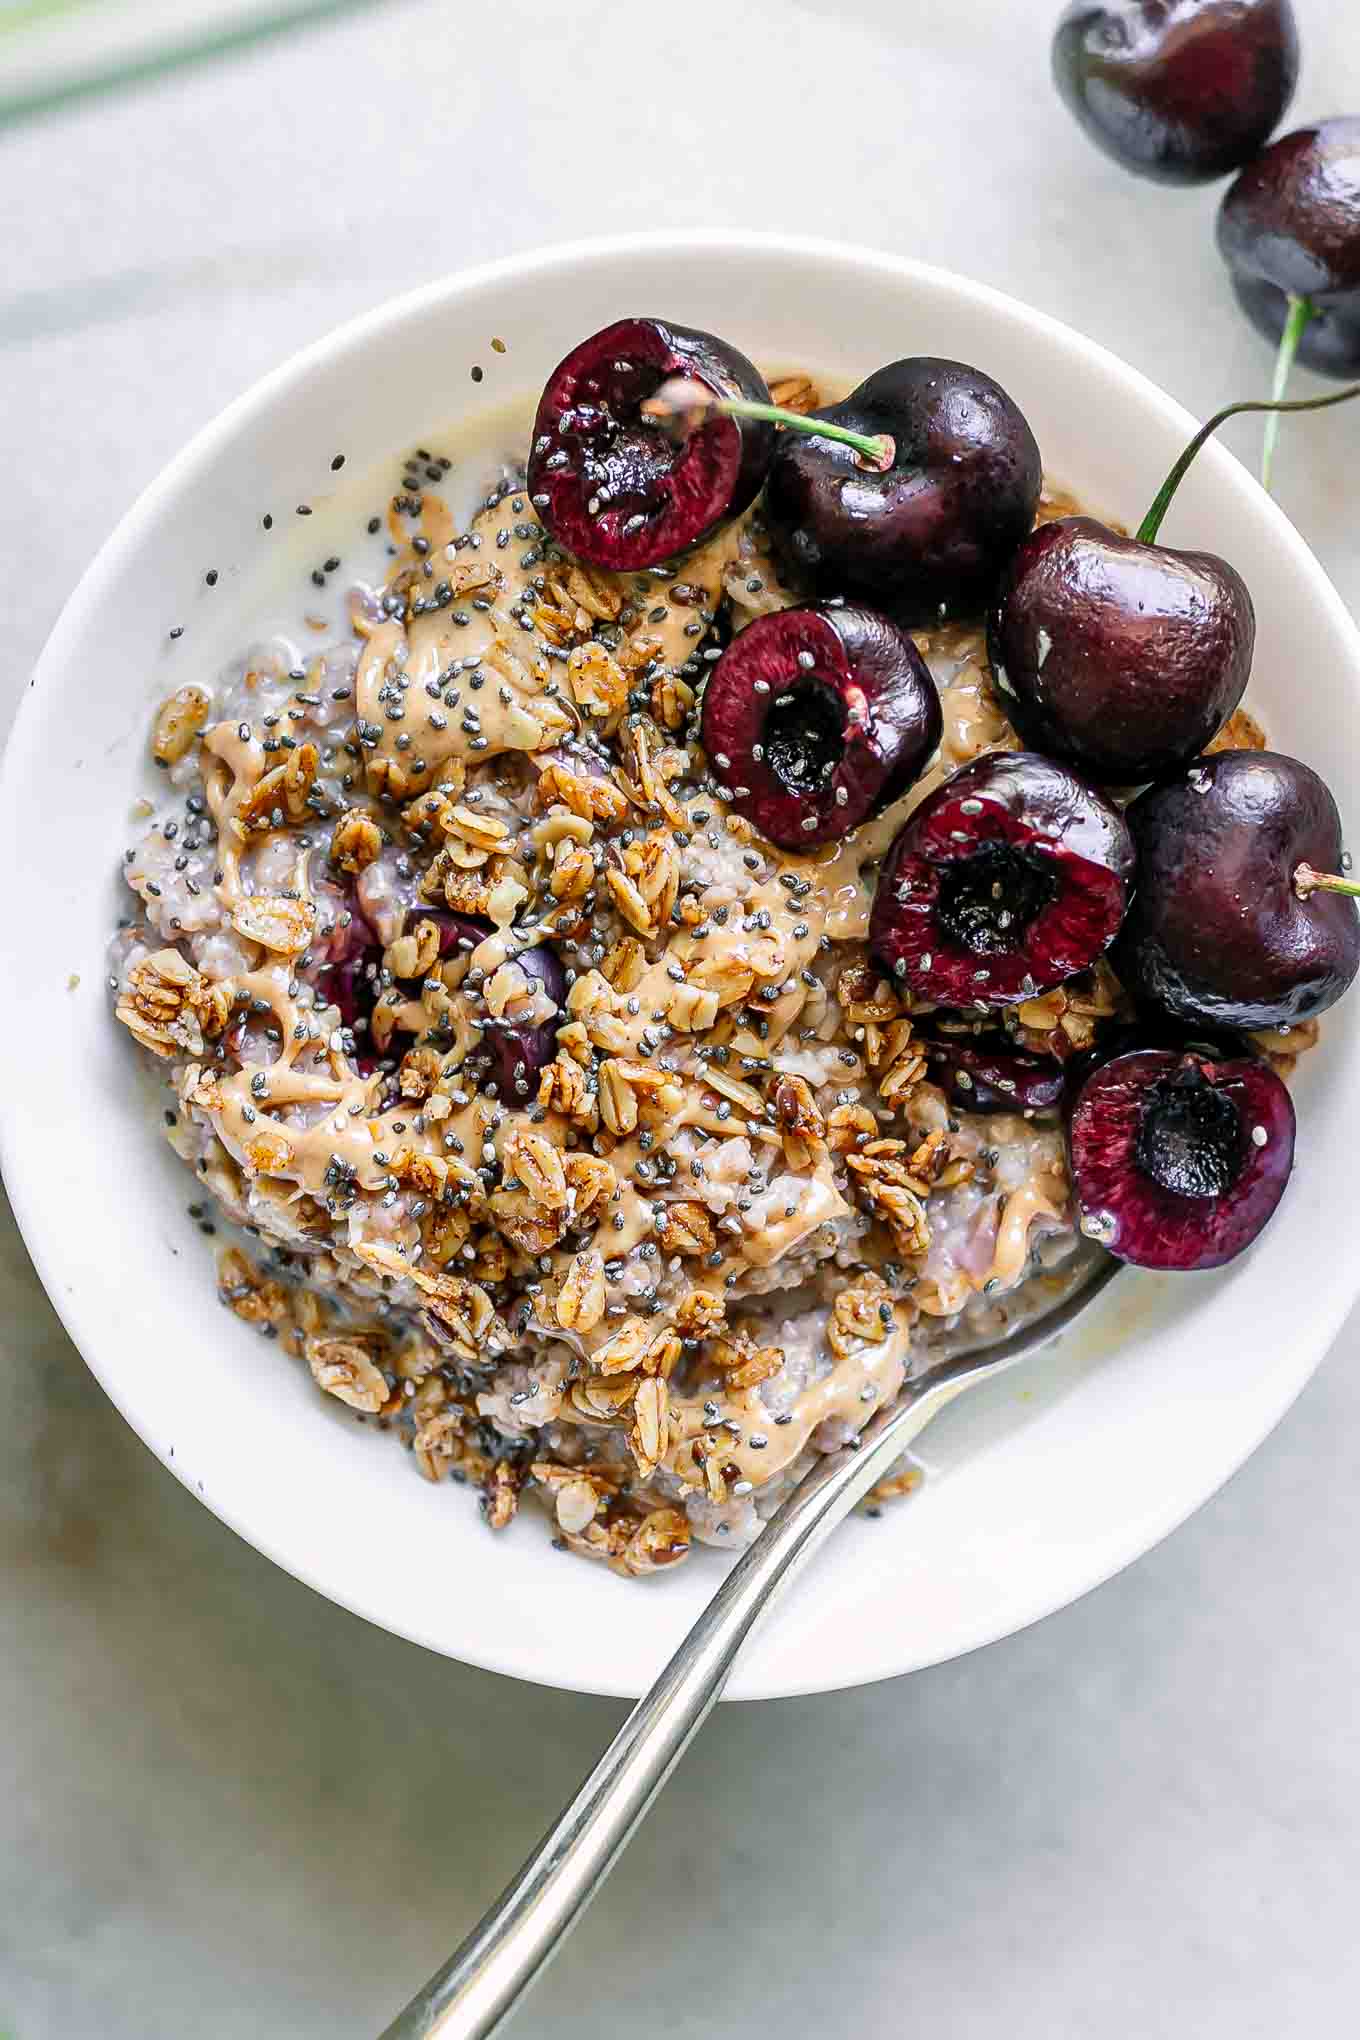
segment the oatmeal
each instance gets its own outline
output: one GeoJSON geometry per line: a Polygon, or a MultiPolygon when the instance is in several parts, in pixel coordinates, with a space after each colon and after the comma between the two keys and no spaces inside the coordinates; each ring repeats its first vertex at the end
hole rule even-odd
{"type": "MultiPolygon", "coordinates": [[[[165,1076],[169,1139],[220,1209],[222,1299],[359,1418],[396,1432],[425,1478],[475,1484],[494,1528],[532,1496],[565,1546],[637,1576],[674,1565],[695,1541],[740,1545],[817,1455],[845,1444],[949,1341],[992,1338],[1066,1294],[1083,1269],[1056,1106],[971,1111],[931,1064],[939,1016],[874,966],[866,942],[876,868],[905,815],[959,765],[1017,745],[973,626],[914,633],[940,694],[944,732],[936,760],[908,795],[840,841],[799,854],[776,848],[732,808],[697,740],[701,688],[728,635],[800,598],[773,562],[757,512],[747,512],[675,567],[621,574],[575,566],[550,543],[513,468],[460,530],[439,490],[403,488],[388,505],[389,571],[350,593],[351,635],[316,656],[270,640],[217,678],[196,672],[158,710],[150,741],[161,774],[152,820],[124,857],[133,906],[112,947],[115,1014],[165,1076]]],[[[1103,966],[1009,1016],[1014,1045],[1060,1065],[1122,998],[1103,966]]],[[[883,1493],[910,1491],[909,1467],[883,1493]]]]}

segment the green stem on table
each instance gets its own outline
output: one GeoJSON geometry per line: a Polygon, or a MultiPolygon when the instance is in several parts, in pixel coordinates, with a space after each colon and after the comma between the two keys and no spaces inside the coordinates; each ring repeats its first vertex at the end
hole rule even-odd
{"type": "Polygon", "coordinates": [[[752,400],[718,398],[704,385],[687,378],[674,378],[660,387],[641,407],[644,416],[689,430],[715,415],[769,422],[796,433],[828,439],[848,446],[856,452],[862,465],[875,472],[887,472],[896,456],[896,443],[890,434],[866,435],[832,422],[752,400]]]}
{"type": "Polygon", "coordinates": [[[1294,888],[1300,899],[1306,900],[1314,891],[1321,890],[1332,892],[1360,899],[1360,882],[1343,876],[1318,872],[1305,862],[1297,867],[1294,874],[1294,888]]]}
{"type": "MultiPolygon", "coordinates": [[[[1289,297],[1289,309],[1279,342],[1271,395],[1277,403],[1283,396],[1303,334],[1316,312],[1316,307],[1308,297],[1291,293],[1289,297]]],[[[1271,489],[1275,451],[1278,435],[1278,414],[1268,418],[1263,438],[1260,478],[1263,488],[1269,493],[1271,489]]]]}
{"type": "Polygon", "coordinates": [[[1180,482],[1202,446],[1226,421],[1240,414],[1260,412],[1275,414],[1318,410],[1349,401],[1360,395],[1360,383],[1328,396],[1298,400],[1245,400],[1226,406],[1203,425],[1181,454],[1159,490],[1136,534],[1136,542],[1150,544],[1155,541],[1165,514],[1180,482]]]}

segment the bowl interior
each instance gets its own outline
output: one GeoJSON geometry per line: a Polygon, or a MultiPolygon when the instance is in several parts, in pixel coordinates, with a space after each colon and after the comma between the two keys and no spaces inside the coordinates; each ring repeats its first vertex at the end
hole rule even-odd
{"type": "MultiPolygon", "coordinates": [[[[343,330],[261,384],[201,435],[137,505],[81,582],[34,676],[6,754],[2,830],[35,896],[0,936],[13,995],[0,1013],[12,1082],[0,1108],[6,1178],[35,1263],[77,1344],[127,1418],[185,1482],[242,1534],[320,1591],[436,1650],[541,1682],[628,1695],[643,1689],[711,1591],[721,1559],[703,1552],[673,1576],[639,1587],[554,1552],[537,1521],[491,1538],[464,1490],[427,1486],[392,1442],[369,1434],[216,1302],[212,1251],[186,1214],[193,1183],[154,1136],[157,1105],[107,1015],[102,952],[120,903],[115,871],[144,772],[149,709],[175,684],[217,668],[259,633],[317,544],[296,503],[348,514],[359,478],[414,443],[532,393],[580,335],[630,311],[653,310],[721,331],[759,360],[852,380],[894,355],[929,352],[972,360],[1007,386],[1034,425],[1050,474],[1100,512],[1135,524],[1193,425],[1184,412],[1127,367],[1065,328],[987,290],[901,260],[810,242],[693,235],[587,244],[494,266],[436,286],[343,330]]],[[[1217,1276],[1171,1280],[1123,1275],[1084,1326],[1014,1377],[947,1413],[921,1443],[934,1477],[918,1498],[875,1521],[852,1521],[745,1653],[731,1692],[750,1697],[837,1687],[905,1671],[985,1642],[1065,1603],[1147,1548],[1217,1487],[1274,1423],[1323,1353],[1359,1283],[1342,1189],[1351,1152],[1343,1103],[1357,1096],[1360,1028],[1344,1006],[1299,1069],[1300,1169],[1281,1210],[1254,1253],[1217,1276]]],[[[1210,446],[1183,487],[1163,536],[1224,552],[1247,578],[1259,615],[1253,702],[1276,744],[1323,768],[1347,817],[1360,812],[1360,750],[1338,744],[1360,694],[1360,640],[1299,536],[1227,452],[1210,446]]]]}

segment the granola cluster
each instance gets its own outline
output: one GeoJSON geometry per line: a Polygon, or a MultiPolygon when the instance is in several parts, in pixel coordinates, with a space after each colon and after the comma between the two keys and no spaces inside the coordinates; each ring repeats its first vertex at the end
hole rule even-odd
{"type": "MultiPolygon", "coordinates": [[[[405,488],[387,509],[392,565],[382,586],[353,591],[351,639],[306,662],[280,643],[258,648],[216,687],[182,686],[157,715],[151,746],[170,793],[124,866],[138,908],[114,942],[116,1016],[163,1066],[174,1095],[169,1135],[240,1234],[220,1262],[224,1302],[308,1367],[320,1390],[404,1439],[425,1477],[475,1485],[494,1529],[536,1496],[564,1546],[636,1576],[673,1566],[698,1539],[739,1542],[818,1449],[833,1449],[893,1400],[917,1360],[964,1319],[982,1333],[1053,1297],[1074,1242],[1060,1135],[1044,1118],[960,1112],[930,1080],[920,1029],[930,1020],[872,967],[865,941],[874,870],[909,804],[972,754],[1016,742],[990,687],[977,634],[957,626],[920,636],[946,706],[942,760],[911,797],[843,842],[804,856],[778,852],[723,803],[696,737],[696,708],[719,632],[792,600],[750,515],[674,569],[611,576],[558,556],[510,474],[461,532],[433,490],[405,488]]],[[[1118,987],[1103,971],[1019,1010],[1019,1041],[1064,1057],[1118,1011],[1118,987]]],[[[788,378],[780,401],[816,404],[808,379],[788,378]]]]}

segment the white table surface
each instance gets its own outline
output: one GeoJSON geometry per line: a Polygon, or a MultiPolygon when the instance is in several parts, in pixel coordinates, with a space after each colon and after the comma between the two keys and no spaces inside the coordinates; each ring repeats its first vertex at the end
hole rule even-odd
{"type": "MultiPolygon", "coordinates": [[[[396,3],[0,136],[0,395],[6,704],[13,703],[67,589],[118,513],[196,426],[293,348],[381,298],[462,263],[589,229],[734,223],[836,234],[945,262],[1012,290],[1111,344],[1201,413],[1268,383],[1266,353],[1237,317],[1210,244],[1214,193],[1165,193],[1126,179],[1086,146],[1049,91],[1046,41],[1057,0],[689,0],[685,6],[396,3]]],[[[1067,1613],[971,1659],[860,1693],[722,1711],[514,2034],[596,2040],[642,2027],[674,2039],[922,2032],[963,2040],[1248,2040],[1352,2031],[1360,1970],[1354,1899],[1360,1872],[1358,1319],[1311,1387],[1247,1470],[1162,1548],[1067,1613]]],[[[326,2040],[372,2034],[499,1888],[621,1717],[615,1704],[523,1687],[422,1654],[324,1603],[236,1540],[155,1463],[85,1375],[7,1224],[0,1241],[6,1357],[0,1392],[0,2023],[17,2040],[326,2040]]],[[[1284,431],[1278,493],[1354,605],[1360,598],[1353,504],[1360,416],[1343,413],[1284,431]]],[[[1299,0],[1307,48],[1298,115],[1345,111],[1360,101],[1360,46],[1342,6],[1299,0]]]]}

